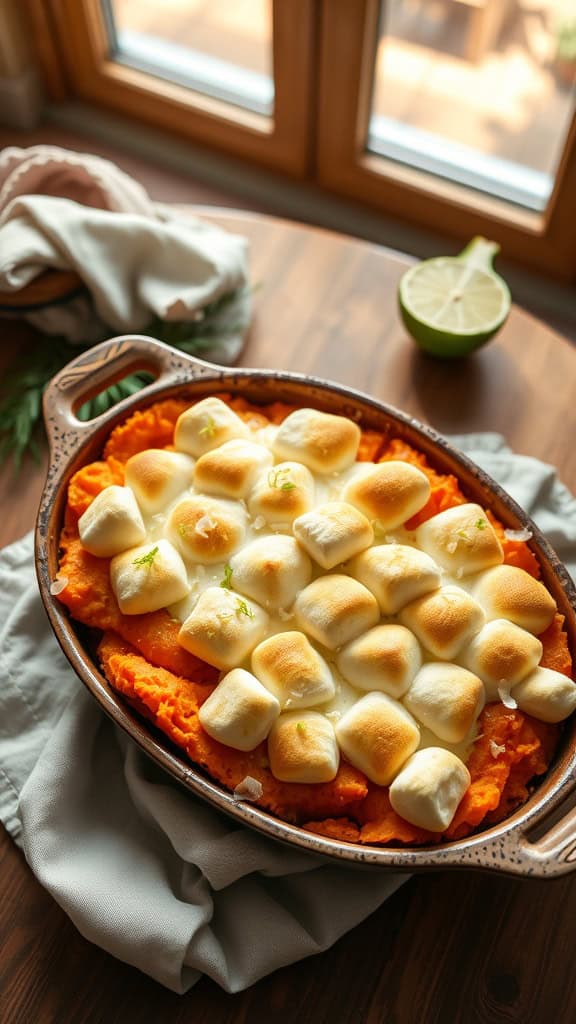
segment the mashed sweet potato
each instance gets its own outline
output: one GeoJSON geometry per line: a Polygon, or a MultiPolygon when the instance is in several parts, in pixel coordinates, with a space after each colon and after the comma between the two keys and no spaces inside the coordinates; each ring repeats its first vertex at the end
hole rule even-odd
{"type": "MultiPolygon", "coordinates": [[[[270,772],[264,743],[250,753],[241,753],[210,738],[199,724],[198,710],[217,684],[218,672],[181,648],[176,640],[180,625],[164,610],[143,615],[121,615],[109,582],[109,559],[95,558],[81,547],[76,523],[97,493],[111,484],[123,484],[126,459],[149,447],[171,447],[174,424],[188,403],[169,399],[134,414],[112,432],[100,460],[80,469],[70,481],[61,548],[59,578],[67,584],[59,596],[74,619],[102,632],[98,653],[110,685],[211,776],[231,791],[249,775],[260,782],[263,792],[257,803],[285,820],[295,822],[316,833],[346,841],[368,844],[428,844],[465,836],[481,826],[501,820],[526,799],[532,780],[547,771],[560,735],[560,727],[548,725],[500,704],[487,704],[479,719],[479,735],[468,763],[472,781],[447,832],[439,836],[415,827],[400,818],[391,807],[387,788],[370,783],[362,773],[343,760],[333,782],[310,785],[278,782],[270,772]]],[[[438,473],[421,454],[402,440],[365,429],[362,434],[359,458],[366,461],[401,459],[414,463],[429,476],[432,492],[426,506],[406,524],[411,529],[437,513],[467,500],[454,476],[438,473]]],[[[545,649],[542,664],[571,676],[572,665],[560,614],[540,638],[545,649]]],[[[293,408],[281,403],[256,408],[241,398],[220,395],[244,419],[253,425],[280,422],[293,408]]],[[[538,578],[539,564],[525,542],[506,538],[503,526],[488,512],[501,541],[507,563],[521,567],[538,578]]]]}

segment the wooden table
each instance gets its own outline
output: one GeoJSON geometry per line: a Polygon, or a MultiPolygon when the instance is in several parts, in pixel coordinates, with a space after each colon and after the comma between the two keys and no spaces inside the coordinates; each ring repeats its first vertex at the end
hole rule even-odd
{"type": "MultiPolygon", "coordinates": [[[[38,884],[8,836],[0,839],[0,1019],[8,1024],[88,1022],[190,1022],[208,1024],[261,1021],[344,1024],[489,1022],[560,1023],[576,1020],[576,971],[572,968],[576,938],[576,875],[556,882],[518,881],[492,875],[441,873],[414,878],[373,915],[324,954],[279,971],[242,994],[230,997],[206,978],[181,998],[86,942],[38,884]]],[[[555,464],[566,484],[576,490],[576,349],[533,318],[514,308],[500,338],[465,362],[442,363],[420,354],[402,329],[396,310],[396,286],[409,261],[397,254],[333,234],[251,214],[218,211],[210,217],[250,238],[253,281],[258,282],[253,328],[241,363],[247,366],[296,369],[344,382],[396,405],[445,432],[500,430],[515,449],[555,464]]],[[[7,543],[33,525],[43,470],[29,466],[15,483],[6,471],[0,481],[2,500],[0,543],[7,543]]],[[[0,356],[8,360],[13,333],[4,327],[0,356]]]]}

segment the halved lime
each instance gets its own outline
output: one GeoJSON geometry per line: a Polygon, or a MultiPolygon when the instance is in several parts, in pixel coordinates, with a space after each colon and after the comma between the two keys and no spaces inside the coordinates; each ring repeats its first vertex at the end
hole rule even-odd
{"type": "Polygon", "coordinates": [[[400,282],[398,297],[403,322],[414,340],[426,351],[444,358],[463,356],[487,342],[503,325],[509,313],[511,301],[509,289],[505,282],[492,268],[492,261],[500,247],[494,242],[476,236],[458,256],[432,258],[419,263],[404,274],[400,282]]]}

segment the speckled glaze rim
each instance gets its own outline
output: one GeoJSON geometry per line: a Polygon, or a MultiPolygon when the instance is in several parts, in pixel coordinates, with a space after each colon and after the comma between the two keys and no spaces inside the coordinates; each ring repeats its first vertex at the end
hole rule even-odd
{"type": "Polygon", "coordinates": [[[50,584],[57,574],[59,538],[69,478],[81,466],[97,458],[111,429],[131,412],[164,398],[186,396],[195,400],[207,394],[232,392],[261,403],[278,400],[310,405],[351,417],[374,429],[385,429],[416,444],[440,471],[456,474],[471,498],[479,501],[511,529],[528,528],[532,533],[530,544],[542,565],[542,577],[565,616],[571,654],[576,660],[576,591],[569,575],[538,528],[497,483],[435,431],[397,409],[347,387],[300,374],[261,370],[221,368],[183,354],[144,336],[123,336],[103,343],[80,355],[55,377],[44,396],[44,414],[50,445],[51,459],[36,525],[36,567],[42,599],[56,636],[68,660],[103,710],[157,763],[188,790],[238,821],[290,846],[343,864],[408,872],[453,868],[475,868],[522,876],[545,877],[561,876],[576,868],[576,778],[576,718],[567,723],[556,760],[527,802],[504,822],[468,838],[427,847],[409,848],[359,845],[319,836],[283,821],[249,803],[239,801],[149,731],[145,723],[117,696],[83,645],[63,605],[50,594],[50,584]],[[134,370],[148,370],[157,378],[147,388],[90,422],[79,421],[75,413],[84,400],[134,370]]]}

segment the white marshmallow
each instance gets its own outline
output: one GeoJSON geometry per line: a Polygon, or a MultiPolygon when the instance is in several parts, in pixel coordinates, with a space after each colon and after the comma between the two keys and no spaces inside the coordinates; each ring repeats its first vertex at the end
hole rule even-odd
{"type": "Polygon", "coordinates": [[[259,538],[247,544],[230,559],[230,567],[232,571],[232,585],[239,591],[253,598],[264,607],[270,609],[287,608],[292,605],[297,595],[310,581],[312,574],[310,559],[293,538],[285,535],[275,535],[259,538]]]}
{"type": "Polygon", "coordinates": [[[121,612],[127,615],[143,614],[164,608],[186,597],[190,591],[185,566],[179,554],[167,540],[162,539],[155,542],[132,548],[114,557],[111,562],[110,569],[111,584],[121,612]]]}
{"type": "Polygon", "coordinates": [[[226,561],[244,540],[247,518],[246,512],[239,503],[210,497],[203,495],[193,495],[178,504],[171,512],[166,524],[165,533],[187,562],[200,563],[209,565],[226,561]]]}
{"type": "Polygon", "coordinates": [[[379,785],[389,785],[407,759],[416,749],[420,741],[420,734],[417,724],[408,711],[398,702],[384,693],[369,693],[354,704],[342,717],[336,725],[336,736],[341,750],[352,764],[360,770],[373,782],[379,785]]]}
{"type": "Polygon", "coordinates": [[[365,516],[351,505],[344,502],[330,502],[319,506],[296,519],[293,525],[294,535],[311,557],[324,569],[331,569],[369,546],[374,540],[373,529],[365,516]]]}
{"type": "Polygon", "coordinates": [[[312,784],[332,781],[338,772],[339,762],[339,752],[332,725],[326,717],[316,712],[303,710],[281,714],[271,729],[268,740],[268,752],[272,774],[280,781],[312,784]]]}
{"type": "Polygon", "coordinates": [[[419,526],[416,532],[417,543],[420,548],[427,553],[440,565],[451,573],[459,573],[466,576],[480,572],[503,561],[503,551],[497,536],[484,511],[477,503],[466,503],[446,510],[434,516],[419,526]]]}
{"type": "Polygon", "coordinates": [[[377,521],[381,529],[394,529],[401,525],[422,509],[428,500],[431,490],[430,483],[427,477],[421,470],[407,462],[390,460],[378,464],[353,478],[343,490],[343,499],[356,506],[371,520],[377,521]]]}
{"type": "Polygon", "coordinates": [[[320,643],[333,651],[376,624],[379,618],[378,604],[372,594],[357,581],[347,576],[334,574],[320,577],[312,582],[299,594],[294,606],[298,626],[320,643]]]}
{"type": "Polygon", "coordinates": [[[197,461],[194,472],[194,485],[197,490],[226,497],[238,499],[245,498],[260,472],[272,466],[273,458],[269,449],[263,445],[248,441],[238,439],[227,441],[216,449],[201,456],[197,461]]]}
{"type": "Polygon", "coordinates": [[[229,406],[216,397],[209,397],[198,402],[180,415],[175,426],[174,437],[175,448],[198,457],[232,439],[248,437],[250,432],[248,427],[229,406]]]}
{"type": "Polygon", "coordinates": [[[348,566],[348,571],[374,594],[384,615],[393,615],[402,609],[405,605],[438,588],[441,582],[441,574],[438,567],[429,556],[415,548],[398,544],[386,544],[372,547],[353,558],[348,566]]]}
{"type": "Polygon", "coordinates": [[[178,637],[181,646],[209,664],[221,669],[230,669],[238,666],[264,636],[268,622],[268,615],[256,603],[246,599],[236,592],[220,587],[209,587],[201,593],[193,610],[182,625],[178,637]]]}
{"type": "Polygon", "coordinates": [[[187,455],[162,449],[148,449],[134,455],[125,463],[125,484],[132,488],[143,514],[152,515],[165,509],[168,504],[189,487],[194,471],[194,460],[187,455]]]}
{"type": "Polygon", "coordinates": [[[252,653],[252,670],[257,678],[277,697],[283,708],[305,708],[324,703],[335,696],[335,687],[331,671],[325,661],[312,646],[304,634],[296,631],[288,631],[270,637],[259,644],[252,653]]]}
{"type": "Polygon", "coordinates": [[[200,708],[198,716],[202,726],[211,737],[228,746],[241,751],[252,751],[265,739],[280,711],[279,701],[252,674],[240,668],[236,668],[222,678],[215,689],[200,708]]]}
{"type": "Polygon", "coordinates": [[[485,685],[488,701],[499,701],[498,687],[511,688],[537,667],[544,651],[541,642],[531,634],[505,619],[496,619],[487,623],[471,641],[461,654],[459,660],[472,672],[481,678],[485,685]]]}
{"type": "Polygon", "coordinates": [[[402,623],[414,632],[422,645],[436,657],[447,660],[453,659],[483,625],[485,618],[483,610],[463,589],[455,586],[445,586],[412,602],[404,607],[399,616],[402,623]]]}
{"type": "Polygon", "coordinates": [[[357,454],[361,436],[360,428],[350,419],[310,409],[299,409],[289,414],[280,426],[273,442],[273,449],[280,458],[293,459],[303,463],[315,472],[322,474],[341,472],[353,463],[357,454]]]}
{"type": "Polygon", "coordinates": [[[82,546],[90,553],[98,557],[111,557],[142,542],[146,535],[144,524],[133,492],[128,488],[110,484],[96,496],[78,521],[78,528],[82,546]]]}
{"type": "Polygon", "coordinates": [[[447,663],[430,662],[421,667],[404,698],[404,704],[414,716],[418,720],[438,737],[446,742],[457,744],[467,737],[484,705],[485,699],[484,686],[478,677],[462,667],[447,663]]]}
{"type": "Polygon", "coordinates": [[[503,565],[490,569],[481,575],[475,585],[473,593],[475,598],[484,608],[488,620],[505,618],[533,634],[539,635],[550,625],[557,610],[556,603],[543,584],[521,568],[507,565],[503,565]]]}
{"type": "Polygon", "coordinates": [[[442,748],[430,747],[418,751],[410,757],[392,783],[389,793],[390,803],[397,814],[414,826],[434,832],[442,832],[451,824],[459,804],[470,785],[471,779],[468,769],[455,754],[442,748]]]}
{"type": "Polygon", "coordinates": [[[576,708],[576,683],[563,674],[550,669],[540,667],[514,687],[513,697],[520,709],[535,718],[548,723],[557,723],[569,717],[576,708]]]}
{"type": "Polygon", "coordinates": [[[249,511],[253,518],[261,517],[275,528],[289,528],[295,519],[311,509],[313,505],[315,492],[314,479],[308,468],[300,463],[287,461],[279,464],[259,475],[247,499],[249,511]]]}
{"type": "Polygon", "coordinates": [[[419,644],[414,635],[402,625],[390,624],[377,626],[348,643],[337,655],[336,664],[343,677],[354,686],[362,690],[387,692],[392,697],[399,698],[405,693],[421,666],[421,653],[419,644]]]}

